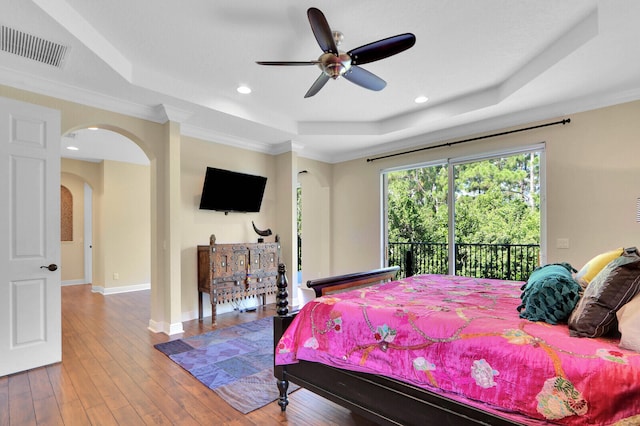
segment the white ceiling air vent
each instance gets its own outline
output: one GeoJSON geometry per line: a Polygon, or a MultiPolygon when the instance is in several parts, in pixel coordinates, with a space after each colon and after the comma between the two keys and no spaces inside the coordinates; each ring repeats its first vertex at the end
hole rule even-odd
{"type": "Polygon", "coordinates": [[[0,28],[0,50],[14,54],[49,65],[59,68],[62,67],[68,47],[51,41],[40,38],[3,25],[0,28]]]}

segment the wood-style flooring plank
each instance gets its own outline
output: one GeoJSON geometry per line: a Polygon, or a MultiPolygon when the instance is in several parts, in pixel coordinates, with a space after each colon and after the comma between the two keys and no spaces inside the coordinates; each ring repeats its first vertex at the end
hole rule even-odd
{"type": "Polygon", "coordinates": [[[9,410],[10,424],[29,426],[37,424],[34,407],[33,400],[30,392],[17,393],[13,394],[10,391],[9,410]]]}
{"type": "Polygon", "coordinates": [[[160,408],[156,403],[139,384],[130,377],[129,372],[116,362],[113,362],[104,366],[109,375],[118,388],[124,391],[127,397],[129,403],[143,421],[147,424],[170,424],[169,420],[162,412],[160,408]],[[163,422],[161,423],[153,423],[155,422],[163,422]]]}
{"type": "Polygon", "coordinates": [[[9,426],[9,401],[8,380],[8,376],[3,376],[5,377],[0,377],[0,426],[9,426]]]}
{"type": "Polygon", "coordinates": [[[79,398],[66,370],[62,363],[47,366],[46,369],[57,403],[61,405],[79,400],[79,398]]]}
{"type": "Polygon", "coordinates": [[[143,420],[138,414],[132,406],[128,405],[113,411],[112,413],[114,417],[120,426],[126,426],[130,425],[134,426],[143,424],[143,420]]]}
{"type": "MultiPolygon", "coordinates": [[[[187,411],[174,399],[173,392],[168,392],[157,384],[154,380],[149,379],[146,381],[141,383],[148,395],[154,400],[160,409],[170,420],[173,424],[178,424],[187,426],[191,425],[195,426],[198,424],[188,411],[187,411]]],[[[176,388],[175,393],[180,392],[180,390],[176,388]]]]}
{"type": "Polygon", "coordinates": [[[104,402],[97,387],[92,380],[91,376],[86,370],[79,357],[73,360],[73,368],[67,368],[67,371],[72,384],[77,393],[82,404],[86,409],[103,404],[104,402]]]}
{"type": "Polygon", "coordinates": [[[36,425],[36,420],[33,402],[28,376],[28,372],[24,372],[8,376],[8,383],[9,407],[9,416],[11,424],[30,425],[36,425]]]}
{"type": "Polygon", "coordinates": [[[24,372],[11,375],[7,376],[8,382],[7,384],[8,388],[8,392],[10,400],[16,397],[26,393],[31,393],[29,381],[28,376],[28,372],[24,372]]]}
{"type": "Polygon", "coordinates": [[[111,410],[104,404],[101,405],[95,406],[87,410],[87,416],[92,426],[118,426],[118,422],[112,414],[111,410]]]}
{"type": "Polygon", "coordinates": [[[94,384],[105,404],[112,410],[116,410],[129,404],[127,397],[123,392],[111,379],[110,375],[106,372],[102,366],[105,363],[100,363],[93,359],[90,359],[81,361],[91,380],[94,384]]]}
{"type": "MultiPolygon", "coordinates": [[[[77,399],[63,404],[59,404],[60,414],[62,418],[65,425],[86,425],[90,424],[90,422],[85,409],[81,403],[80,399],[77,399]]],[[[17,425],[20,423],[14,423],[17,425]]]]}
{"type": "Polygon", "coordinates": [[[29,380],[30,389],[34,400],[43,399],[48,398],[54,396],[53,389],[50,381],[45,367],[41,367],[27,371],[27,376],[29,380]]]}
{"type": "Polygon", "coordinates": [[[191,375],[177,374],[171,378],[179,387],[179,391],[176,391],[177,387],[169,390],[180,404],[197,420],[202,424],[223,424],[233,418],[222,410],[220,408],[224,403],[217,394],[209,389],[191,375]]]}
{"type": "Polygon", "coordinates": [[[34,400],[34,408],[37,425],[61,425],[63,422],[55,396],[51,395],[51,396],[34,400]]]}

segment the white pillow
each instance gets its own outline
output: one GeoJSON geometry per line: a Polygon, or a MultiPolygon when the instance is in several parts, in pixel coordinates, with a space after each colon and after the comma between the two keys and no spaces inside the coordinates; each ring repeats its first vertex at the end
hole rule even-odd
{"type": "Polygon", "coordinates": [[[639,294],[617,311],[616,315],[618,320],[618,329],[621,334],[620,347],[638,352],[640,352],[640,294],[639,294]]]}

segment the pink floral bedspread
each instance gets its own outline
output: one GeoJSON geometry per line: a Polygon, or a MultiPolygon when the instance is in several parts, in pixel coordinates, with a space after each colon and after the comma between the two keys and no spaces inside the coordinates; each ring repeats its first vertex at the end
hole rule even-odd
{"type": "Polygon", "coordinates": [[[296,363],[297,359],[318,362],[341,368],[389,376],[437,392],[513,419],[530,419],[533,425],[545,422],[576,425],[640,425],[640,353],[618,348],[618,339],[602,338],[594,339],[570,337],[566,326],[532,322],[519,318],[516,308],[520,302],[521,282],[436,275],[422,275],[401,280],[318,298],[305,305],[279,342],[275,356],[277,365],[296,363]]]}

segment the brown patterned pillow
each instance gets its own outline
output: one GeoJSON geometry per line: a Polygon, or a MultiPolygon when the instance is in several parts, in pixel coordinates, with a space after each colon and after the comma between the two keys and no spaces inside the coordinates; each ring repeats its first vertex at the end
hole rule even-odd
{"type": "Polygon", "coordinates": [[[569,318],[568,324],[571,336],[584,337],[599,337],[617,328],[616,311],[632,299],[640,290],[640,252],[634,247],[626,249],[623,254],[606,265],[593,279],[588,285],[578,303],[569,318]]]}

